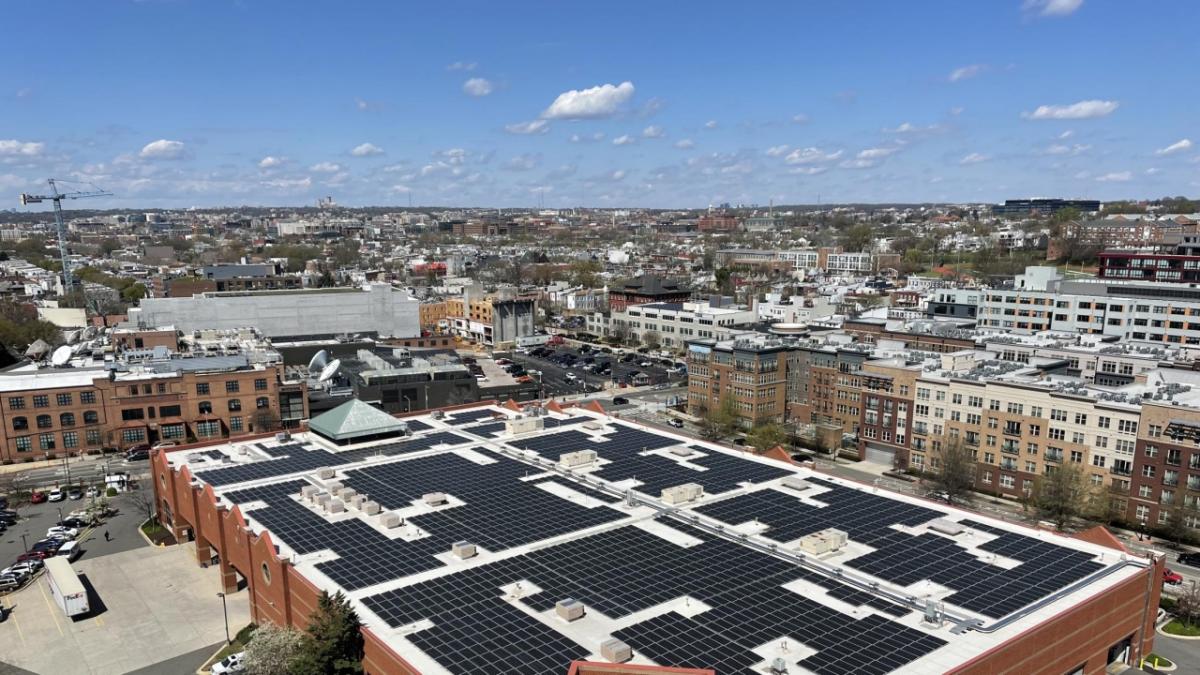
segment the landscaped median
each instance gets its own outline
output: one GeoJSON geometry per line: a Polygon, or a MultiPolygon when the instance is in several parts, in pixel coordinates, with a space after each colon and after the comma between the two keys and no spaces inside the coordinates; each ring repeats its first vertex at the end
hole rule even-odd
{"type": "Polygon", "coordinates": [[[155,546],[163,546],[174,545],[176,542],[169,529],[160,524],[156,519],[149,519],[140,524],[139,531],[148,544],[155,546]]]}

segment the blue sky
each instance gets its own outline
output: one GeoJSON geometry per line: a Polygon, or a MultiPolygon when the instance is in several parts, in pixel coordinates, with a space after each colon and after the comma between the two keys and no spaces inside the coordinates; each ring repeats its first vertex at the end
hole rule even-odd
{"type": "Polygon", "coordinates": [[[1200,63],[1191,27],[1200,25],[1200,4],[1192,1],[1034,0],[725,3],[717,2],[442,2],[78,1],[47,7],[44,2],[6,3],[5,68],[0,69],[0,192],[34,191],[47,176],[92,182],[117,194],[95,205],[134,207],[310,204],[323,194],[353,205],[572,206],[702,207],[712,202],[995,201],[1022,196],[1072,196],[1111,199],[1200,194],[1200,92],[1195,85],[1200,63]]]}

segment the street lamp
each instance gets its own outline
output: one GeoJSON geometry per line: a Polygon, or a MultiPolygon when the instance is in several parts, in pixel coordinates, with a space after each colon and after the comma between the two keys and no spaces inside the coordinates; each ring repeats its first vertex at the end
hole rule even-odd
{"type": "Polygon", "coordinates": [[[27,542],[27,536],[28,532],[22,532],[21,536],[23,544],[24,552],[28,552],[29,548],[27,542]]]}
{"type": "Polygon", "coordinates": [[[228,617],[226,599],[226,594],[223,592],[218,592],[217,596],[221,598],[223,610],[225,627],[226,641],[229,645],[232,641],[230,637],[229,630],[228,617]]]}

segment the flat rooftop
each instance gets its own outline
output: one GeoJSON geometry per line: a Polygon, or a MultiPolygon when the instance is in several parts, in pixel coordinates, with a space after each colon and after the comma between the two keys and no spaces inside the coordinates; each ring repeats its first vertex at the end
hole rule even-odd
{"type": "Polygon", "coordinates": [[[950,670],[1138,574],[1145,564],[1091,543],[1022,527],[921,499],[896,494],[576,408],[533,416],[493,405],[406,417],[411,436],[337,448],[311,434],[169,452],[172,467],[186,466],[227,504],[237,504],[254,532],[267,531],[296,570],[321,589],[345,592],[369,628],[422,673],[565,673],[572,659],[602,660],[601,645],[614,637],[632,647],[632,664],[715,668],[718,673],[767,673],[774,659],[784,658],[789,673],[930,673],[950,670]],[[583,605],[583,617],[568,621],[555,608],[568,599],[583,605]],[[463,558],[451,552],[461,541],[475,546],[475,555],[463,558]],[[322,508],[325,500],[346,502],[344,507],[322,508]]]}

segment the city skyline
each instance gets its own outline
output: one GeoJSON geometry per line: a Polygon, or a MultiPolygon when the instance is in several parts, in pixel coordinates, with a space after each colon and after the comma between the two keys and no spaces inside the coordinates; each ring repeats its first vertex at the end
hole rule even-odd
{"type": "MultiPolygon", "coordinates": [[[[1197,64],[1181,37],[1159,32],[1162,26],[1194,23],[1200,11],[1185,2],[1146,8],[1087,0],[1012,0],[994,3],[924,3],[915,7],[742,7],[732,16],[716,3],[689,5],[686,16],[667,6],[562,7],[551,4],[401,8],[372,2],[333,9],[266,3],[133,2],[104,5],[81,4],[50,27],[12,34],[13,66],[0,76],[0,190],[40,192],[47,176],[95,184],[115,195],[87,202],[89,208],[310,204],[326,194],[346,205],[408,205],[696,208],[712,203],[993,202],[1020,196],[1088,197],[1106,200],[1194,194],[1200,182],[1193,92],[1171,87],[1176,72],[1192,72],[1197,64]],[[70,34],[72,40],[49,40],[52,30],[70,34]],[[1115,25],[1132,38],[1112,40],[1115,25]]],[[[9,8],[14,25],[46,25],[36,4],[9,8]]]]}

